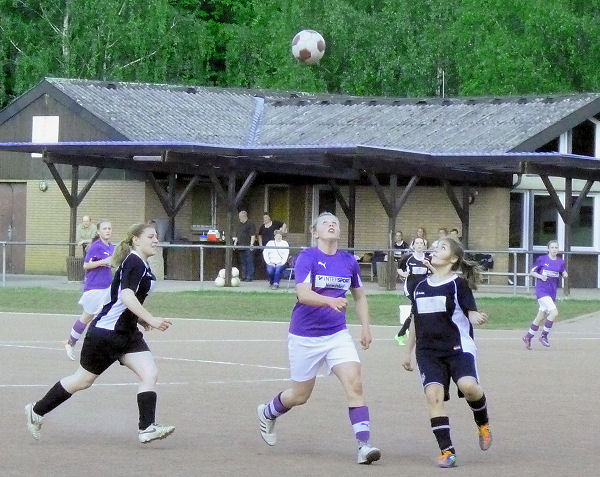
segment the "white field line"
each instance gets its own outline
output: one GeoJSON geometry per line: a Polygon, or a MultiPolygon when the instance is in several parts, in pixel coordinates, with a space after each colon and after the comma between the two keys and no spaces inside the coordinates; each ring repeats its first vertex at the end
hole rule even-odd
{"type": "MultiPolygon", "coordinates": [[[[40,387],[44,387],[44,388],[52,386],[52,384],[0,384],[0,388],[19,388],[40,387]]],[[[140,383],[135,383],[94,383],[91,387],[102,386],[106,387],[131,386],[138,386],[140,383]]],[[[189,385],[189,382],[158,382],[157,385],[177,385],[175,386],[184,385],[189,385]]]]}

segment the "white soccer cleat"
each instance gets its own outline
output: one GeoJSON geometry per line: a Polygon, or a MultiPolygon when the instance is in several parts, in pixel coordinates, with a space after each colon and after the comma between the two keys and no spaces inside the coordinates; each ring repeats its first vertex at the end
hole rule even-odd
{"type": "Polygon", "coordinates": [[[25,406],[26,421],[28,429],[34,439],[39,440],[40,436],[40,432],[43,420],[43,416],[36,414],[33,410],[35,403],[30,403],[25,406]]]}
{"type": "Polygon", "coordinates": [[[259,422],[259,428],[261,436],[266,443],[270,446],[276,445],[277,440],[276,434],[274,430],[276,419],[267,419],[264,413],[264,409],[266,408],[266,404],[259,404],[257,408],[257,414],[259,422]]]}
{"type": "Polygon", "coordinates": [[[64,345],[66,352],[67,355],[70,360],[75,361],[76,359],[75,351],[74,347],[70,345],[68,341],[63,343],[65,344],[64,345]]]}
{"type": "Polygon", "coordinates": [[[373,462],[378,461],[381,457],[381,453],[380,449],[365,444],[359,447],[357,457],[357,463],[360,464],[369,465],[373,462]]]}
{"type": "Polygon", "coordinates": [[[166,438],[174,432],[175,428],[174,426],[161,426],[153,424],[144,429],[138,431],[138,436],[140,443],[148,443],[152,441],[166,438]]]}

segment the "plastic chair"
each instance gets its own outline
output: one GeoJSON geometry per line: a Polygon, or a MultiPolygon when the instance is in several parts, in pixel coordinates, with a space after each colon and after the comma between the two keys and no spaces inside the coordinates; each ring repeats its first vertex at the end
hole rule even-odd
{"type": "Polygon", "coordinates": [[[289,257],[288,262],[288,267],[284,270],[284,274],[287,273],[288,275],[288,279],[287,286],[288,290],[290,287],[292,278],[294,278],[294,269],[296,262],[296,257],[289,257]]]}

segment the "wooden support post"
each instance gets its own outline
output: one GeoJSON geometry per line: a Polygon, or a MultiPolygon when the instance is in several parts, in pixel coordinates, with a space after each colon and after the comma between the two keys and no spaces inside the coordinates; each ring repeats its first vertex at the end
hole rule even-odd
{"type": "Polygon", "coordinates": [[[70,197],[71,195],[70,208],[70,227],[69,242],[71,243],[69,246],[69,256],[74,257],[75,255],[75,247],[74,243],[76,240],[77,214],[78,203],[76,199],[78,194],[79,166],[73,165],[71,168],[71,190],[70,197]]]}
{"type": "Polygon", "coordinates": [[[334,194],[348,221],[348,246],[351,250],[354,246],[355,222],[355,199],[356,201],[355,185],[354,181],[350,181],[349,186],[349,197],[347,203],[338,185],[335,180],[331,179],[329,181],[329,185],[334,194]]]}

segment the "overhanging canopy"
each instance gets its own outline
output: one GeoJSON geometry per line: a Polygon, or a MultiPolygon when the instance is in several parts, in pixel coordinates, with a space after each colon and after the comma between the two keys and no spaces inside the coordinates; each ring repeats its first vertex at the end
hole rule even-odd
{"type": "Polygon", "coordinates": [[[428,153],[390,148],[356,145],[241,147],[189,142],[151,142],[115,141],[107,142],[15,143],[0,143],[0,151],[6,151],[43,154],[45,161],[49,163],[196,175],[208,175],[208,170],[217,168],[223,171],[255,171],[259,173],[274,173],[295,176],[319,177],[328,179],[357,180],[363,171],[386,175],[412,176],[455,181],[462,184],[510,187],[515,183],[514,174],[535,174],[585,180],[600,180],[600,159],[588,156],[554,153],[449,153],[428,153]]]}

